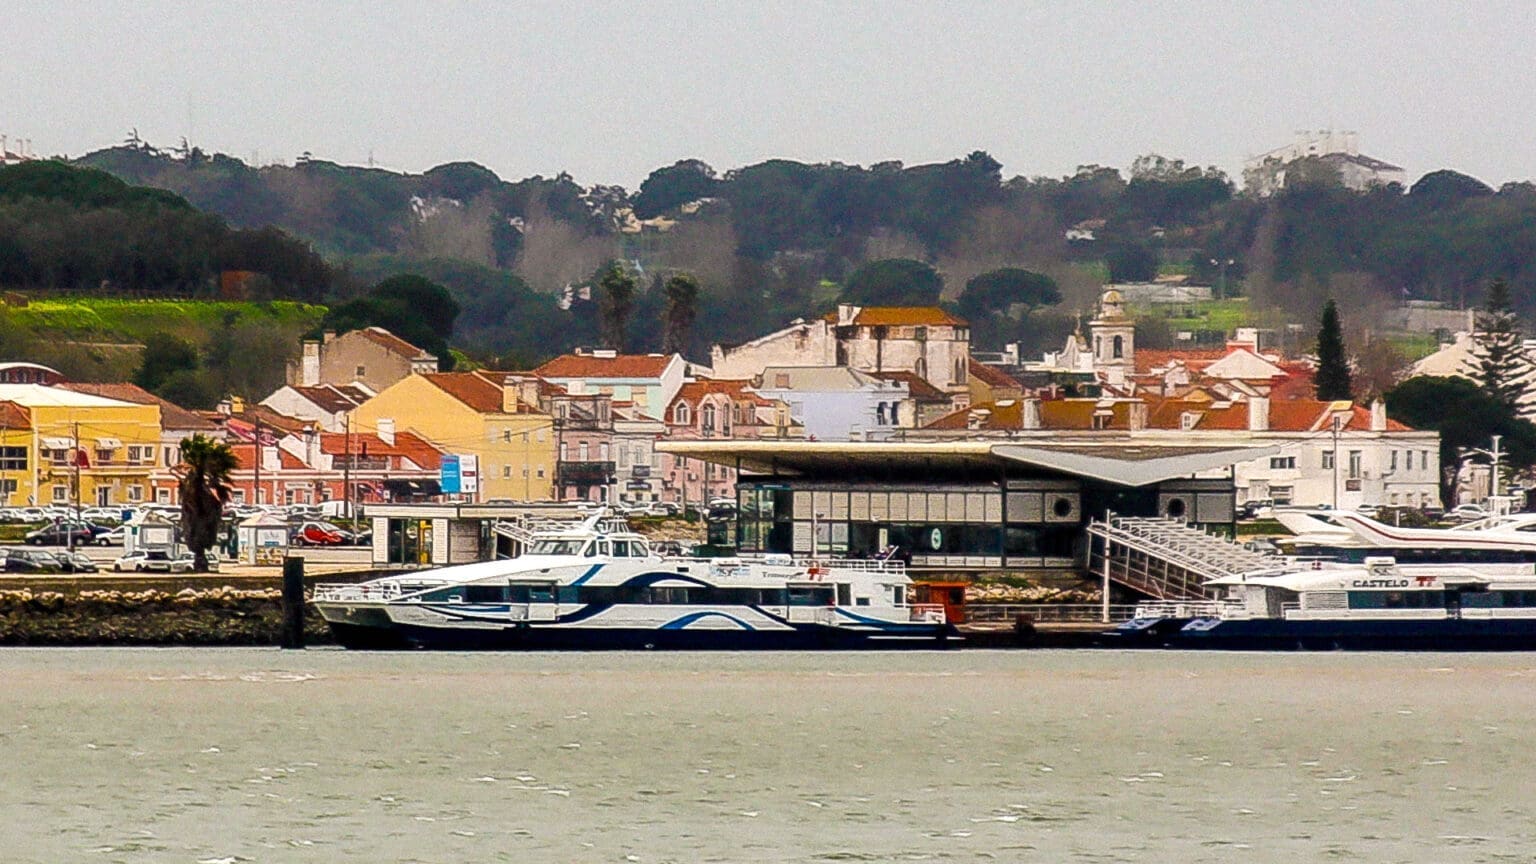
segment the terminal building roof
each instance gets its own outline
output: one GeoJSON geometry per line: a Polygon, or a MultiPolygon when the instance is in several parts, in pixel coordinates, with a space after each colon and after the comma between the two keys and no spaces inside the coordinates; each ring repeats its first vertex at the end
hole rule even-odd
{"type": "Polygon", "coordinates": [[[747,473],[845,478],[858,473],[920,472],[935,482],[941,482],[945,473],[996,471],[1012,466],[1046,470],[1126,486],[1142,486],[1259,458],[1279,451],[1279,447],[1230,446],[1211,443],[1187,444],[1172,440],[1136,441],[1122,439],[1091,441],[1042,441],[1025,443],[998,441],[894,442],[800,442],[727,440],[711,441],[662,441],[656,449],[680,456],[736,467],[747,473]]]}

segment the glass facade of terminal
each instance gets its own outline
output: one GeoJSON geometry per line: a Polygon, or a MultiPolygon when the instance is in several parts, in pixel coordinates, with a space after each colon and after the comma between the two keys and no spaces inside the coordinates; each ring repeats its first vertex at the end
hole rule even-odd
{"type": "Polygon", "coordinates": [[[1076,479],[1014,478],[987,483],[841,482],[798,478],[743,478],[738,484],[737,546],[744,553],[824,554],[845,557],[873,557],[894,547],[895,554],[917,567],[982,568],[1056,568],[1078,566],[1083,559],[1087,539],[1083,528],[1091,514],[1101,519],[1108,508],[1121,515],[1168,515],[1203,523],[1231,523],[1233,491],[1229,480],[1184,480],[1136,490],[1076,479]]]}

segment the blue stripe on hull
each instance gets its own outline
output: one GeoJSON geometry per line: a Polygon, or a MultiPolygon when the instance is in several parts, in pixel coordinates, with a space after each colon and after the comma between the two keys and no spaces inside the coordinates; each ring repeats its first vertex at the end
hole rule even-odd
{"type": "Polygon", "coordinates": [[[1274,619],[1228,620],[1213,625],[1199,623],[1172,636],[1168,643],[1171,647],[1240,650],[1379,650],[1402,651],[1536,651],[1536,620],[1484,620],[1450,619],[1435,621],[1294,621],[1274,619]]]}
{"type": "Polygon", "coordinates": [[[498,630],[475,630],[397,625],[387,629],[332,623],[332,633],[344,647],[359,649],[527,650],[764,650],[937,648],[955,644],[951,627],[934,625],[925,633],[906,632],[896,635],[812,625],[798,625],[792,630],[760,630],[687,628],[664,630],[651,628],[641,629],[548,627],[509,627],[498,630]]]}

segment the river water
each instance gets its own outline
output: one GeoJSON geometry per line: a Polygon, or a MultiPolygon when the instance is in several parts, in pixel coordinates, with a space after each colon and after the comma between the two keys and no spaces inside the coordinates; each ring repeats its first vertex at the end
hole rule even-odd
{"type": "Polygon", "coordinates": [[[9,862],[440,862],[1209,861],[1530,862],[1536,849],[1536,655],[1210,654],[1067,651],[743,654],[397,654],[320,651],[67,649],[0,651],[0,859],[9,862]]]}

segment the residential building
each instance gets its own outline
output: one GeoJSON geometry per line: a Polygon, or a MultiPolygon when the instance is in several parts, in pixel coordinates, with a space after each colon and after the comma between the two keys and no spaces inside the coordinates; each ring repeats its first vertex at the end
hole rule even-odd
{"type": "Polygon", "coordinates": [[[36,456],[34,452],[30,413],[25,407],[12,402],[0,401],[0,506],[13,506],[32,503],[34,476],[32,470],[36,456]]]}
{"type": "MultiPolygon", "coordinates": [[[[950,400],[915,375],[901,381],[894,377],[897,373],[886,373],[889,377],[881,377],[844,366],[824,366],[810,367],[774,366],[766,368],[750,383],[758,396],[787,404],[790,419],[801,427],[807,440],[879,440],[889,437],[891,430],[916,427],[921,419],[910,389],[913,385],[924,386],[947,407],[950,400]]],[[[675,404],[671,424],[674,429],[679,427],[675,404]]],[[[686,400],[680,403],[686,412],[696,408],[686,400]]],[[[714,437],[706,431],[701,437],[714,437]]]]}
{"type": "Polygon", "coordinates": [[[376,394],[409,375],[437,372],[438,358],[381,327],[367,327],[338,335],[333,331],[326,331],[319,340],[307,339],[302,342],[300,358],[287,364],[287,384],[310,387],[326,384],[343,385],[360,383],[376,394]]]}
{"type": "Polygon", "coordinates": [[[376,394],[361,383],[344,384],[324,384],[309,386],[288,384],[275,391],[259,403],[287,416],[312,422],[327,432],[344,432],[348,413],[376,394]]]}
{"type": "Polygon", "coordinates": [[[464,493],[475,500],[505,499],[523,501],[553,498],[557,450],[554,417],[540,406],[540,381],[532,375],[481,370],[469,372],[415,374],[402,378],[351,412],[353,433],[377,433],[391,425],[398,432],[410,432],[452,455],[472,456],[478,468],[476,490],[464,493]]]}
{"type": "Polygon", "coordinates": [[[843,303],[834,312],[813,321],[799,320],[785,328],[737,346],[713,346],[710,364],[715,377],[743,379],[756,377],[769,367],[845,366],[866,373],[907,372],[925,380],[951,398],[951,409],[969,404],[969,328],[966,322],[937,307],[863,307],[843,303]]]}
{"type": "Polygon", "coordinates": [[[685,380],[688,363],[678,354],[620,354],[611,350],[582,350],[554,358],[534,370],[532,374],[561,387],[573,395],[603,394],[618,402],[629,402],[643,415],[659,419],[685,380]]]}
{"type": "Polygon", "coordinates": [[[2,362],[0,366],[0,383],[9,384],[30,384],[55,385],[66,380],[62,374],[50,367],[28,362],[2,362]]]}
{"type": "MultiPolygon", "coordinates": [[[[727,439],[732,440],[786,440],[799,437],[800,425],[792,418],[792,406],[786,401],[763,393],[746,380],[701,379],[686,383],[669,404],[666,413],[667,440],[727,439]]],[[[713,498],[734,497],[736,473],[728,466],[689,459],[664,453],[659,459],[662,499],[684,505],[703,503],[713,498]]],[[[817,370],[844,375],[859,375],[849,369],[817,370]]],[[[861,376],[875,386],[884,386],[884,382],[861,376]]]]}
{"type": "Polygon", "coordinates": [[[1321,130],[1316,132],[1300,132],[1292,143],[1252,158],[1245,162],[1243,178],[1248,191],[1265,197],[1284,188],[1295,163],[1304,159],[1315,159],[1337,170],[1342,185],[1357,192],[1393,183],[1406,185],[1406,172],[1401,167],[1361,154],[1357,133],[1321,130]]]}
{"type": "MultiPolygon", "coordinates": [[[[160,405],[141,404],[37,384],[0,384],[0,400],[24,411],[32,435],[24,459],[11,452],[6,459],[8,466],[24,462],[25,468],[12,469],[11,479],[17,480],[12,501],[37,505],[80,503],[84,506],[109,506],[149,501],[161,443],[160,405]]],[[[21,414],[7,408],[6,419],[20,421],[21,414]]]]}
{"type": "Polygon", "coordinates": [[[83,383],[67,382],[57,386],[73,391],[143,405],[154,405],[160,408],[160,434],[151,477],[151,495],[154,502],[171,504],[179,503],[179,477],[176,470],[181,463],[180,443],[196,434],[218,439],[224,438],[223,430],[212,420],[198,413],[185,409],[131,383],[83,383]]]}

